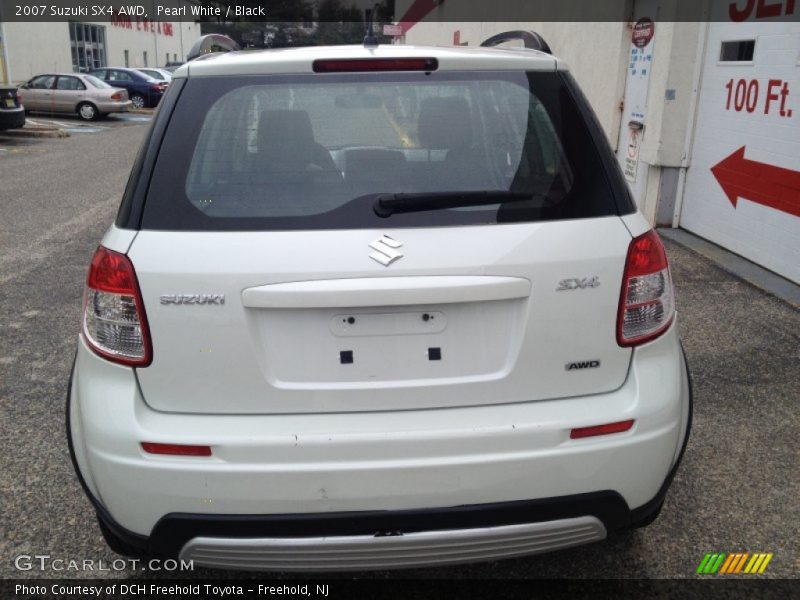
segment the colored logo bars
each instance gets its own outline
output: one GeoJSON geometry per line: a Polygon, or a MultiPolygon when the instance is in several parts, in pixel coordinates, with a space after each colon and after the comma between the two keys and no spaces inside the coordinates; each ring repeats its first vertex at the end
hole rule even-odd
{"type": "Polygon", "coordinates": [[[696,571],[697,574],[737,574],[741,573],[748,574],[762,574],[773,557],[773,553],[707,553],[699,565],[696,571]]]}

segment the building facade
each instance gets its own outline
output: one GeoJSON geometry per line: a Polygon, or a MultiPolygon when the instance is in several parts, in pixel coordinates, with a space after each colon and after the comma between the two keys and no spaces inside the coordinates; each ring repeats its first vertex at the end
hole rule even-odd
{"type": "Polygon", "coordinates": [[[654,225],[682,227],[749,259],[800,284],[800,21],[800,3],[784,0],[767,3],[709,0],[707,22],[683,22],[671,20],[672,1],[634,0],[630,22],[448,22],[448,3],[425,0],[397,0],[396,13],[405,33],[400,43],[475,46],[500,31],[530,29],[540,32],[557,56],[566,62],[591,103],[605,131],[640,209],[654,225]]]}
{"type": "Polygon", "coordinates": [[[137,67],[162,67],[169,62],[184,61],[186,54],[200,34],[200,25],[192,22],[163,22],[131,17],[115,17],[111,22],[1,22],[0,81],[20,83],[39,73],[83,71],[104,66],[137,67]]]}

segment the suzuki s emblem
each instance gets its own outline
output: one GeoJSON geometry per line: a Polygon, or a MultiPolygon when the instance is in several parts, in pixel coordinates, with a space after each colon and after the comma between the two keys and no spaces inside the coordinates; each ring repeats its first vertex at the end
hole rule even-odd
{"type": "Polygon", "coordinates": [[[400,242],[384,234],[382,237],[368,244],[374,251],[369,254],[370,258],[387,267],[404,255],[396,249],[404,245],[400,242]]]}

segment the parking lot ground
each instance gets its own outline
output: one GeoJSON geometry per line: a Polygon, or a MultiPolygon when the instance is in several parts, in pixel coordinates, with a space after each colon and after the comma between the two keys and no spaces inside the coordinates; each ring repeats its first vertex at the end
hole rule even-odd
{"type": "Polygon", "coordinates": [[[28,116],[24,128],[0,131],[0,152],[7,139],[15,139],[37,137],[67,137],[72,134],[93,133],[98,133],[114,127],[133,125],[149,122],[152,118],[154,110],[145,110],[129,113],[114,113],[94,121],[85,121],[74,115],[36,113],[28,116]]]}
{"type": "MultiPolygon", "coordinates": [[[[799,437],[800,311],[728,273],[697,253],[667,241],[676,288],[680,327],[695,386],[694,428],[685,456],[659,519],[647,529],[615,535],[603,542],[550,554],[498,562],[425,570],[356,575],[360,577],[509,578],[691,578],[707,552],[770,552],[775,555],[761,578],[797,578],[800,571],[800,479],[797,475],[799,437]]],[[[104,545],[90,507],[71,469],[64,432],[64,404],[67,380],[77,338],[83,284],[88,262],[106,227],[112,222],[135,153],[145,131],[144,124],[110,127],[99,134],[0,144],[21,151],[0,153],[0,467],[0,577],[117,577],[144,576],[136,571],[17,571],[13,559],[22,554],[46,554],[67,560],[112,561],[118,557],[104,545]]],[[[199,569],[193,572],[144,574],[153,577],[264,577],[199,569]]]]}

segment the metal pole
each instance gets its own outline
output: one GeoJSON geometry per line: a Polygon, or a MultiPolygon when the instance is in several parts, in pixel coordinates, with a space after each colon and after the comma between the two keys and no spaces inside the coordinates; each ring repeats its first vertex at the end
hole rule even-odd
{"type": "Polygon", "coordinates": [[[7,46],[7,39],[5,31],[5,24],[2,17],[2,2],[0,2],[0,44],[2,47],[2,57],[0,57],[3,62],[4,83],[11,83],[12,79],[7,46]]]}
{"type": "MultiPolygon", "coordinates": [[[[153,29],[154,40],[155,50],[155,62],[154,67],[158,68],[159,57],[158,54],[158,30],[160,26],[158,22],[157,24],[153,29]]],[[[151,3],[152,9],[152,13],[155,17],[156,14],[155,7],[155,0],[151,3]]]]}

